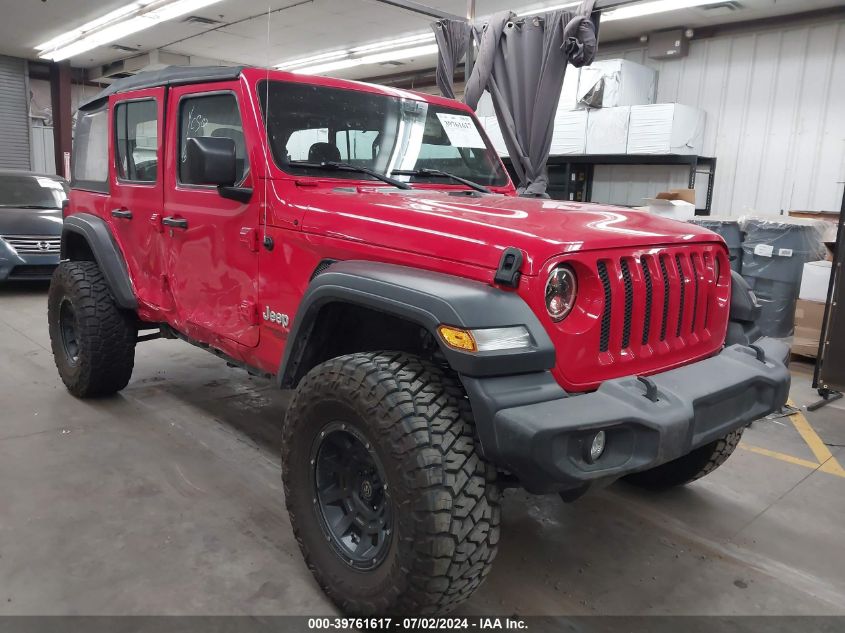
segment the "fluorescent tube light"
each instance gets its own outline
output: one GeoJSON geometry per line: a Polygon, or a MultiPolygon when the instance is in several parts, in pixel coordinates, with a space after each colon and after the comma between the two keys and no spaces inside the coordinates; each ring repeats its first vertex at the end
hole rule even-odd
{"type": "Polygon", "coordinates": [[[340,66],[334,67],[334,69],[349,67],[346,63],[353,61],[356,55],[372,52],[382,52],[412,45],[418,45],[435,40],[434,33],[425,32],[403,37],[392,40],[384,41],[362,45],[345,50],[334,51],[289,61],[276,65],[277,69],[297,72],[299,68],[313,66],[318,63],[343,62],[340,66]]]}
{"type": "Polygon", "coordinates": [[[624,6],[602,13],[601,18],[601,23],[616,20],[636,18],[666,12],[701,6],[709,4],[714,4],[722,0],[652,0],[652,1],[629,5],[624,6]]]}
{"type": "Polygon", "coordinates": [[[411,48],[389,51],[358,57],[338,60],[312,66],[297,68],[291,71],[298,74],[320,74],[369,64],[373,64],[422,56],[437,54],[438,48],[436,44],[431,44],[411,48]]]}
{"type": "Polygon", "coordinates": [[[394,48],[427,42],[436,40],[434,32],[426,32],[395,39],[387,41],[368,44],[356,47],[351,49],[352,53],[360,53],[372,51],[378,51],[386,49],[394,48]]]}
{"type": "Polygon", "coordinates": [[[76,29],[71,30],[35,48],[41,51],[39,57],[56,61],[67,59],[178,17],[214,4],[222,0],[166,0],[158,2],[151,0],[138,0],[122,8],[105,15],[76,29]]]}

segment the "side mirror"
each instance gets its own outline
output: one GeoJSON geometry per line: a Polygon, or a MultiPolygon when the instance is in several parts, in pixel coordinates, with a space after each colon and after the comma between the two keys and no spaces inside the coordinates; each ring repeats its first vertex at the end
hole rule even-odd
{"type": "Polygon", "coordinates": [[[221,186],[225,187],[234,185],[236,181],[237,170],[235,141],[231,138],[221,137],[193,137],[186,140],[186,158],[183,179],[192,184],[221,186]]]}

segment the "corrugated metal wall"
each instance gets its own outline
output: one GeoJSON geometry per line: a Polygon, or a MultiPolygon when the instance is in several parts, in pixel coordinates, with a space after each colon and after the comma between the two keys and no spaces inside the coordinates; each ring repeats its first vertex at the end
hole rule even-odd
{"type": "MultiPolygon", "coordinates": [[[[623,57],[659,70],[658,102],[681,102],[702,108],[708,113],[704,155],[718,157],[712,214],[739,215],[750,212],[777,214],[784,210],[839,210],[842,202],[845,173],[845,19],[827,20],[739,33],[691,42],[690,56],[682,60],[658,61],[647,59],[645,48],[604,49],[601,58],[623,57]]],[[[666,189],[686,186],[687,168],[631,167],[596,167],[592,200],[635,205],[644,197],[666,189]]]]}
{"type": "Polygon", "coordinates": [[[30,131],[28,109],[27,78],[26,62],[22,59],[0,56],[0,168],[30,169],[30,131]]]}

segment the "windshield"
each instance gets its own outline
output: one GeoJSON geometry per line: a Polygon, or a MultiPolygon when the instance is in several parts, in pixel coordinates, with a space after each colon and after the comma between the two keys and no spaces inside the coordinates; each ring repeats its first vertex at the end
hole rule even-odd
{"type": "MultiPolygon", "coordinates": [[[[486,144],[474,119],[464,111],[413,100],[359,91],[285,82],[273,81],[258,85],[263,112],[267,115],[266,101],[269,95],[269,116],[266,122],[271,149],[278,166],[288,173],[336,178],[359,179],[371,177],[360,173],[321,169],[318,163],[341,162],[362,167],[390,176],[394,171],[439,170],[488,186],[505,186],[509,182],[495,151],[486,144]]],[[[446,176],[427,176],[396,176],[400,181],[456,184],[446,176]]]]}
{"type": "Polygon", "coordinates": [[[44,176],[37,176],[26,174],[0,174],[0,208],[35,208],[60,209],[63,201],[67,198],[67,185],[60,180],[44,176]]]}

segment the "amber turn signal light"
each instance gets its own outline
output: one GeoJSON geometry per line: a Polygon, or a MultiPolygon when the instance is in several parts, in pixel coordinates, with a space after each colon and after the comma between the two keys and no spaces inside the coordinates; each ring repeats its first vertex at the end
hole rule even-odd
{"type": "Polygon", "coordinates": [[[438,330],[441,337],[448,346],[458,350],[473,352],[477,351],[477,346],[475,340],[470,331],[445,325],[439,325],[438,330]]]}

